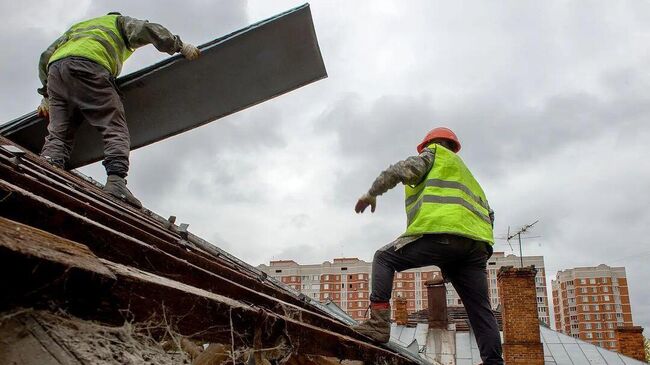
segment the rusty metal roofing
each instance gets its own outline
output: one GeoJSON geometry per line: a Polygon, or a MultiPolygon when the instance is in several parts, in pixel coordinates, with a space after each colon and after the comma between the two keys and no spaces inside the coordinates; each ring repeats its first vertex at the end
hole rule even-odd
{"type": "MultiPolygon", "coordinates": [[[[326,77],[327,74],[316,37],[309,4],[305,4],[222,37],[200,46],[202,56],[194,61],[188,61],[177,55],[118,79],[118,84],[125,97],[124,103],[131,139],[131,148],[136,149],[197,127],[326,77]]],[[[36,153],[40,151],[47,133],[45,121],[32,112],[0,126],[0,134],[36,153]]],[[[77,132],[74,149],[71,156],[70,167],[75,168],[100,160],[104,156],[99,132],[84,122],[77,132]]]]}

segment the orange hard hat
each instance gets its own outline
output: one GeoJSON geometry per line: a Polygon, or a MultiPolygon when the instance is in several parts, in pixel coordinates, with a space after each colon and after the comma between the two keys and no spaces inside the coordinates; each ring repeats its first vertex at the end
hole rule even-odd
{"type": "Polygon", "coordinates": [[[451,150],[456,153],[461,149],[461,145],[455,133],[451,130],[445,127],[439,127],[431,130],[427,134],[422,141],[417,147],[418,153],[421,153],[424,148],[433,140],[438,138],[447,140],[453,142],[454,146],[451,150]]]}

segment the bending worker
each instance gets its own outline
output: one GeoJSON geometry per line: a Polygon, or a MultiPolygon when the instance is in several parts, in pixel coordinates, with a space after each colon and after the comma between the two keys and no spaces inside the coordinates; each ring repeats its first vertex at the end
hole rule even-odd
{"type": "Polygon", "coordinates": [[[82,121],[86,121],[101,133],[104,146],[104,164],[107,174],[107,181],[104,188],[106,192],[140,209],[141,204],[126,187],[126,178],[129,167],[130,137],[126,122],[124,108],[114,80],[121,72],[123,62],[138,48],[151,43],[160,51],[172,54],[180,52],[189,60],[198,59],[200,52],[195,46],[182,42],[179,36],[173,34],[161,25],[115,13],[76,23],[41,54],[39,65],[39,77],[43,86],[37,91],[44,96],[37,113],[42,117],[49,118],[48,133],[41,154],[51,164],[65,169],[72,149],[75,133],[82,121]]]}
{"type": "Polygon", "coordinates": [[[486,265],[492,253],[494,216],[481,187],[457,153],[461,147],[459,140],[453,132],[446,128],[435,128],[429,132],[417,148],[419,155],[410,157],[391,166],[380,174],[368,192],[356,202],[355,211],[360,214],[369,206],[375,211],[377,197],[400,183],[405,185],[406,192],[405,199],[407,219],[407,230],[401,236],[375,253],[372,268],[371,316],[367,321],[355,327],[357,331],[381,342],[388,342],[390,335],[390,303],[394,272],[431,265],[439,266],[445,280],[452,283],[466,308],[471,325],[475,333],[482,360],[484,365],[503,364],[501,345],[498,325],[490,305],[486,265]]]}

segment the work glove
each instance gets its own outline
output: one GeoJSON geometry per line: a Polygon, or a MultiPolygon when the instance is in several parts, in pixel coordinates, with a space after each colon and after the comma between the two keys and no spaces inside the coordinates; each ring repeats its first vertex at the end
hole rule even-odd
{"type": "Polygon", "coordinates": [[[182,47],[180,51],[183,56],[187,59],[190,60],[196,60],[200,55],[200,50],[195,46],[191,44],[187,43],[183,43],[182,47]]]}
{"type": "Polygon", "coordinates": [[[359,198],[355,206],[355,212],[358,213],[363,213],[365,209],[369,206],[371,207],[371,212],[375,213],[374,212],[376,207],[376,197],[367,193],[365,194],[359,198]]]}
{"type": "Polygon", "coordinates": [[[40,104],[37,108],[37,110],[38,116],[42,117],[46,119],[49,119],[49,102],[47,98],[43,98],[40,104]]]}

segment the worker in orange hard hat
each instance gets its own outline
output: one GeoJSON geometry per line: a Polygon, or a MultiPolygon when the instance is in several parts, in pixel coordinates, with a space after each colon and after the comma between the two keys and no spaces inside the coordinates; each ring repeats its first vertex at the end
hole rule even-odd
{"type": "Polygon", "coordinates": [[[486,268],[488,258],[492,255],[494,213],[490,208],[484,191],[457,153],[462,147],[455,133],[448,128],[441,127],[431,130],[417,147],[419,155],[409,157],[392,165],[378,176],[369,190],[356,202],[355,211],[361,214],[368,206],[374,213],[376,206],[376,197],[401,183],[405,185],[405,202],[407,225],[405,232],[392,242],[375,252],[372,268],[372,290],[370,298],[370,319],[354,327],[357,331],[381,342],[388,342],[390,335],[390,302],[394,272],[431,265],[440,267],[444,278],[454,286],[467,310],[469,320],[475,335],[484,365],[503,364],[500,336],[496,319],[491,309],[486,268]]]}

